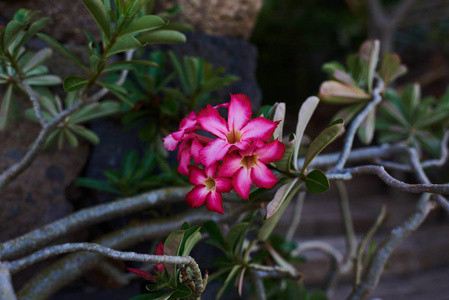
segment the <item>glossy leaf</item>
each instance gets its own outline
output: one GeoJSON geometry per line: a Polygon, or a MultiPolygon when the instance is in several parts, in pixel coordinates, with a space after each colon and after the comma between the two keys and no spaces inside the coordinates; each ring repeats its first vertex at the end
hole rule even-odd
{"type": "Polygon", "coordinates": [[[102,31],[108,38],[110,37],[111,29],[110,21],[106,8],[102,2],[101,0],[82,0],[83,3],[102,31]]]}
{"type": "Polygon", "coordinates": [[[296,139],[294,148],[293,161],[294,168],[298,170],[297,159],[298,161],[299,150],[301,142],[305,129],[311,118],[319,102],[319,98],[313,96],[306,99],[306,100],[302,105],[299,112],[296,130],[296,139]]]}
{"type": "Polygon", "coordinates": [[[321,193],[326,191],[330,188],[329,182],[326,176],[322,171],[318,170],[313,170],[307,174],[305,178],[305,182],[307,189],[310,193],[315,194],[321,193]]]}
{"type": "Polygon", "coordinates": [[[76,76],[69,76],[64,79],[64,81],[63,86],[65,91],[68,92],[76,91],[77,90],[81,89],[86,86],[88,82],[85,78],[76,76]]]}
{"type": "Polygon", "coordinates": [[[200,227],[196,226],[195,226],[185,231],[186,232],[181,243],[180,254],[181,256],[185,256],[190,255],[190,253],[193,248],[201,239],[200,227]]]}
{"type": "Polygon", "coordinates": [[[120,32],[120,36],[125,35],[137,33],[162,27],[163,26],[167,24],[165,21],[158,16],[152,15],[146,15],[132,21],[125,29],[120,32]]]}
{"type": "Polygon", "coordinates": [[[64,56],[72,61],[85,71],[89,72],[88,68],[81,63],[81,61],[61,44],[58,41],[51,37],[45,34],[41,33],[37,33],[36,35],[42,40],[64,56]]]}
{"type": "Polygon", "coordinates": [[[274,215],[278,210],[281,206],[288,196],[291,190],[295,184],[298,180],[298,178],[296,178],[280,187],[276,192],[274,198],[268,203],[267,208],[267,214],[266,219],[268,219],[274,215]]]}
{"type": "Polygon", "coordinates": [[[31,59],[23,66],[23,70],[25,73],[31,70],[41,64],[46,60],[52,55],[52,52],[50,48],[44,48],[33,55],[31,59]]]}
{"type": "Polygon", "coordinates": [[[176,289],[174,292],[168,299],[178,299],[185,298],[191,295],[192,293],[192,292],[188,286],[180,282],[178,282],[176,288],[176,289]]]}
{"type": "Polygon", "coordinates": [[[371,98],[371,96],[360,89],[356,87],[347,85],[336,81],[326,81],[321,84],[319,94],[320,99],[333,103],[345,104],[354,103],[358,102],[362,100],[367,100],[371,98]]]}
{"type": "Polygon", "coordinates": [[[12,98],[12,94],[13,84],[10,83],[7,88],[6,92],[4,93],[1,105],[0,118],[0,130],[4,131],[7,127],[10,116],[9,117],[12,98]]]}
{"type": "Polygon", "coordinates": [[[330,143],[336,138],[344,126],[344,121],[341,119],[335,121],[327,128],[320,133],[317,138],[312,141],[308,149],[301,172],[303,173],[314,158],[330,143]]]}
{"type": "Polygon", "coordinates": [[[130,35],[125,35],[127,36],[123,36],[119,37],[115,43],[108,52],[107,55],[108,57],[113,55],[119,53],[129,50],[139,48],[142,46],[141,42],[134,37],[130,35]]]}
{"type": "Polygon", "coordinates": [[[156,30],[144,33],[139,36],[138,39],[142,44],[157,44],[178,43],[185,43],[186,39],[185,35],[177,31],[171,30],[157,29],[159,30],[156,30]]]}
{"type": "Polygon", "coordinates": [[[5,49],[5,50],[13,43],[15,39],[18,35],[26,26],[27,25],[23,23],[15,20],[11,20],[6,26],[4,30],[3,45],[3,49],[5,49]]]}
{"type": "Polygon", "coordinates": [[[288,205],[291,201],[298,191],[300,186],[301,186],[302,182],[299,183],[301,184],[299,184],[292,188],[292,189],[287,196],[280,206],[277,210],[269,219],[265,220],[260,230],[258,235],[258,239],[262,241],[266,241],[270,236],[275,227],[279,221],[284,212],[288,205]]]}

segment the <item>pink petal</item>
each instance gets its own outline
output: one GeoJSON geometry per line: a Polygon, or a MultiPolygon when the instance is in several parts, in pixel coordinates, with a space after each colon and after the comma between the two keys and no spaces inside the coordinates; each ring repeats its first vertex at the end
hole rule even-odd
{"type": "Polygon", "coordinates": [[[247,125],[241,130],[242,134],[242,140],[257,140],[268,141],[272,136],[277,126],[280,121],[273,122],[263,117],[259,117],[249,121],[247,125]]]}
{"type": "Polygon", "coordinates": [[[191,158],[192,156],[194,160],[194,163],[198,165],[201,164],[199,153],[204,147],[199,141],[197,138],[193,138],[191,146],[190,151],[191,158]]]}
{"type": "Polygon", "coordinates": [[[166,149],[170,151],[174,151],[177,147],[179,141],[175,139],[174,139],[172,134],[169,134],[167,137],[163,138],[163,144],[166,149]]]}
{"type": "Polygon", "coordinates": [[[163,248],[164,250],[164,242],[160,242],[156,250],[156,255],[164,255],[163,248]]]}
{"type": "Polygon", "coordinates": [[[227,103],[224,103],[217,105],[213,107],[216,111],[217,110],[222,107],[224,108],[228,108],[230,103],[229,102],[225,102],[227,103]]]}
{"type": "Polygon", "coordinates": [[[269,142],[264,145],[261,147],[255,150],[253,154],[258,156],[258,160],[263,163],[266,164],[282,159],[283,156],[285,151],[285,145],[277,140],[276,140],[269,142]]]}
{"type": "Polygon", "coordinates": [[[210,106],[209,106],[202,110],[198,114],[197,119],[199,123],[205,131],[209,132],[220,138],[225,139],[228,132],[227,124],[224,118],[219,115],[219,113],[210,106]]]}
{"type": "Polygon", "coordinates": [[[213,178],[215,178],[215,174],[217,170],[218,164],[218,162],[216,162],[205,168],[205,172],[206,176],[213,178]]]}
{"type": "Polygon", "coordinates": [[[195,186],[186,196],[186,201],[189,206],[194,207],[198,207],[204,204],[206,200],[206,198],[209,193],[206,188],[205,186],[195,186]]]}
{"type": "Polygon", "coordinates": [[[222,197],[220,193],[213,191],[215,192],[211,192],[207,197],[206,206],[209,211],[213,211],[221,214],[225,214],[224,213],[222,205],[223,202],[222,197]]]}
{"type": "Polygon", "coordinates": [[[195,166],[190,165],[189,168],[190,171],[189,176],[189,182],[196,186],[204,186],[204,184],[203,182],[207,179],[207,175],[206,177],[204,170],[201,169],[195,166]]]}
{"type": "Polygon", "coordinates": [[[227,193],[231,191],[233,187],[232,184],[232,179],[227,177],[217,177],[219,178],[215,178],[216,190],[217,192],[222,193],[227,193]]]}
{"type": "Polygon", "coordinates": [[[217,176],[220,177],[231,177],[241,168],[242,168],[241,162],[242,158],[240,155],[236,154],[229,154],[225,156],[223,160],[223,164],[219,166],[219,168],[217,176]]]}
{"type": "Polygon", "coordinates": [[[251,169],[251,178],[254,183],[259,187],[264,188],[272,188],[279,180],[274,176],[273,172],[266,167],[266,165],[260,163],[252,168],[251,169]]]}
{"type": "Polygon", "coordinates": [[[179,131],[183,131],[190,132],[195,131],[199,129],[199,127],[197,124],[196,116],[194,112],[192,111],[187,118],[183,118],[181,121],[179,129],[179,131]]]}
{"type": "Polygon", "coordinates": [[[242,94],[234,94],[236,95],[231,95],[231,99],[229,107],[228,118],[228,128],[230,131],[234,129],[240,130],[247,124],[251,117],[252,111],[252,107],[250,99],[246,96],[242,94]]]}
{"type": "Polygon", "coordinates": [[[215,139],[200,151],[200,159],[202,163],[206,166],[208,166],[215,162],[223,159],[231,145],[226,142],[225,140],[219,139],[215,139]]]}
{"type": "Polygon", "coordinates": [[[235,191],[244,199],[249,199],[249,193],[252,182],[251,175],[250,176],[251,171],[249,169],[248,172],[245,168],[241,168],[239,172],[233,177],[232,181],[235,191]]]}
{"type": "Polygon", "coordinates": [[[129,268],[127,268],[127,270],[147,280],[152,281],[156,281],[154,276],[147,272],[139,269],[129,268]]]}
{"type": "Polygon", "coordinates": [[[189,141],[185,140],[180,145],[178,152],[177,158],[179,162],[177,170],[182,175],[188,175],[189,171],[188,167],[190,164],[191,155],[190,154],[190,149],[191,145],[190,145],[189,141]]]}

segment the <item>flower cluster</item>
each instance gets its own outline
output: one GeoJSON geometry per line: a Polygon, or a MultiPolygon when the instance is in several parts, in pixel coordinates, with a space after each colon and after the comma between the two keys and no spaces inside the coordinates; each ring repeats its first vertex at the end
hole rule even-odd
{"type": "Polygon", "coordinates": [[[195,186],[186,196],[187,203],[192,207],[202,206],[206,202],[207,209],[223,214],[222,201],[222,193],[230,192],[233,188],[243,199],[248,199],[250,188],[253,183],[257,186],[263,188],[271,188],[279,181],[266,165],[282,158],[285,151],[285,145],[277,140],[270,141],[279,121],[274,122],[262,117],[251,119],[252,109],[251,101],[247,96],[240,94],[231,95],[231,101],[214,107],[209,105],[196,114],[192,111],[188,117],[183,119],[178,130],[164,138],[164,147],[172,152],[179,147],[177,158],[179,162],[178,170],[180,174],[189,175],[189,181],[195,186]],[[227,121],[217,112],[220,107],[228,108],[228,116],[227,121]],[[213,139],[198,134],[199,129],[205,131],[217,138],[213,139]],[[192,160],[195,165],[190,165],[192,160]]]}

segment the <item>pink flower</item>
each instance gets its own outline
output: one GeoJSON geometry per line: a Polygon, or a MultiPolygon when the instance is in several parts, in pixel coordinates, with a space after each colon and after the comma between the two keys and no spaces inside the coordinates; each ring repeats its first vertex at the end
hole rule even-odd
{"type": "Polygon", "coordinates": [[[163,138],[164,142],[164,146],[167,150],[174,151],[177,147],[178,143],[183,139],[185,134],[189,133],[194,132],[200,129],[200,128],[197,122],[195,112],[191,111],[187,118],[182,119],[181,124],[180,122],[179,130],[168,135],[167,137],[163,138]]]}
{"type": "Polygon", "coordinates": [[[264,142],[269,140],[273,134],[279,122],[273,122],[263,117],[259,117],[251,120],[252,108],[250,99],[247,96],[240,94],[231,95],[231,100],[229,105],[228,122],[211,106],[209,106],[199,112],[197,116],[197,121],[205,131],[210,132],[218,138],[208,144],[204,149],[200,151],[200,157],[201,161],[206,167],[216,162],[222,160],[228,152],[237,149],[243,150],[247,148],[251,141],[255,140],[259,140],[264,142]]]}
{"type": "MultiPolygon", "coordinates": [[[[127,270],[145,279],[150,281],[157,282],[157,278],[151,274],[145,271],[139,269],[131,268],[127,268],[127,270]]],[[[154,266],[153,267],[154,269],[158,275],[162,274],[164,272],[165,268],[163,263],[161,263],[154,266]]],[[[163,251],[164,245],[163,241],[162,243],[161,241],[156,250],[156,255],[164,255],[163,251]]]]}
{"type": "Polygon", "coordinates": [[[218,162],[207,167],[203,170],[195,166],[189,166],[190,171],[189,180],[195,186],[186,196],[186,201],[189,206],[196,207],[203,205],[205,203],[208,210],[224,214],[222,203],[223,202],[221,193],[231,192],[232,188],[231,179],[215,175],[217,168],[218,162]]]}
{"type": "Polygon", "coordinates": [[[194,159],[194,163],[199,165],[201,163],[200,160],[199,153],[212,139],[192,133],[184,135],[183,140],[179,147],[177,158],[179,162],[178,168],[178,172],[183,175],[189,175],[189,170],[188,166],[190,165],[192,157],[194,159]]]}
{"type": "Polygon", "coordinates": [[[258,187],[265,188],[272,188],[278,181],[271,170],[265,165],[278,160],[279,160],[283,157],[285,150],[285,145],[277,140],[264,144],[259,141],[257,141],[250,145],[248,149],[229,154],[224,157],[223,163],[220,167],[217,176],[222,177],[232,177],[232,183],[236,192],[244,199],[248,199],[250,187],[254,182],[258,187]]]}

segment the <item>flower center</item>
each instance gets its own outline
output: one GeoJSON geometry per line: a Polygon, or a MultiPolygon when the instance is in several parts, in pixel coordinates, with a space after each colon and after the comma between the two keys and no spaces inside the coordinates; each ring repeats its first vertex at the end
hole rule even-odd
{"type": "Polygon", "coordinates": [[[203,182],[205,185],[207,190],[210,191],[214,191],[216,187],[216,184],[214,179],[210,177],[209,177],[203,182]]]}
{"type": "Polygon", "coordinates": [[[235,130],[233,130],[227,134],[226,137],[229,144],[233,144],[241,141],[242,132],[235,130]]]}
{"type": "Polygon", "coordinates": [[[254,166],[257,165],[258,161],[258,156],[256,155],[251,155],[249,156],[244,156],[241,160],[241,164],[246,170],[250,169],[254,166]]]}

